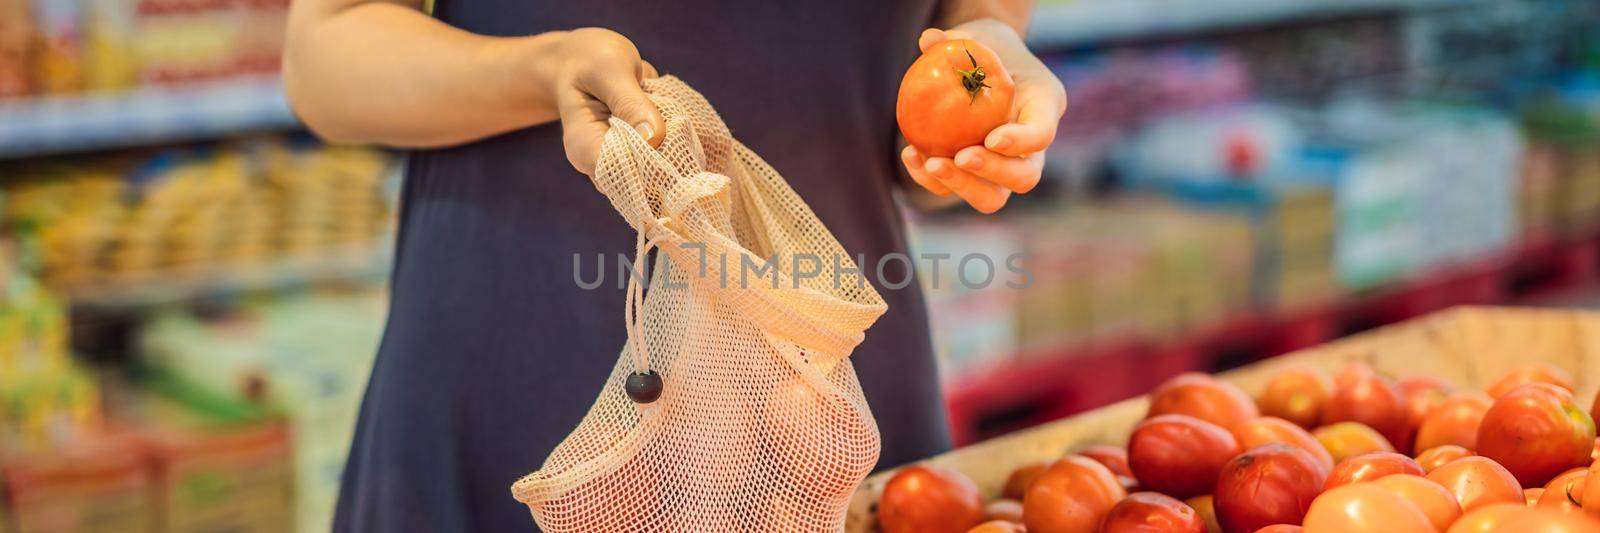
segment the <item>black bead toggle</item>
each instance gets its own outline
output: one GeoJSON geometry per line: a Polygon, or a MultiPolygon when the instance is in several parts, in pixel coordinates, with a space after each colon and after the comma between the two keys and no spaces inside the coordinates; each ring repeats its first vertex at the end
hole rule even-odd
{"type": "Polygon", "coordinates": [[[663,388],[663,382],[660,376],[653,369],[646,373],[634,372],[627,377],[625,384],[625,391],[631,399],[637,403],[646,404],[656,401],[661,395],[663,388]]]}

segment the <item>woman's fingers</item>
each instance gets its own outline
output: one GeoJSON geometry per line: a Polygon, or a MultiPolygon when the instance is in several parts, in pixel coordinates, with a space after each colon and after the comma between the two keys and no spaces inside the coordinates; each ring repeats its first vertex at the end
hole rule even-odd
{"type": "Polygon", "coordinates": [[[986,214],[991,214],[1001,209],[1010,197],[1011,191],[958,168],[949,158],[935,157],[928,159],[924,166],[926,171],[964,200],[975,209],[986,214]]]}
{"type": "Polygon", "coordinates": [[[641,76],[645,73],[644,68],[636,62],[629,65],[627,69],[592,69],[586,79],[579,80],[583,89],[604,104],[611,115],[622,119],[632,126],[653,146],[658,146],[664,135],[664,121],[658,109],[643,91],[640,85],[641,76]]]}
{"type": "Polygon", "coordinates": [[[929,48],[950,38],[945,31],[937,28],[928,28],[923,31],[919,37],[918,45],[920,51],[925,52],[929,48]]]}
{"type": "Polygon", "coordinates": [[[901,153],[903,163],[910,177],[918,184],[933,194],[943,197],[953,194],[952,190],[940,182],[925,170],[926,159],[918,150],[908,145],[901,153]]]}
{"type": "Polygon", "coordinates": [[[1056,84],[1034,84],[1019,88],[1016,97],[1019,105],[1016,121],[995,128],[987,135],[984,146],[993,151],[1009,156],[1018,157],[1044,150],[1053,142],[1059,122],[1067,107],[1067,98],[1060,85],[1056,84]]]}
{"type": "Polygon", "coordinates": [[[991,151],[980,146],[972,146],[959,151],[953,160],[958,168],[1018,194],[1024,194],[1033,190],[1040,180],[1044,158],[1042,152],[1036,152],[1023,157],[1011,157],[991,151]]]}

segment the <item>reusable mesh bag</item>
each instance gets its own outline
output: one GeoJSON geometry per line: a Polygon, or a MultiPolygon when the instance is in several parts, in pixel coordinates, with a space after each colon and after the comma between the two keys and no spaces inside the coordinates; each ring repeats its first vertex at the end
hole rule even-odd
{"type": "Polygon", "coordinates": [[[548,532],[677,531],[840,531],[851,493],[876,464],[881,446],[878,431],[848,357],[887,306],[849,255],[778,173],[734,138],[704,97],[673,76],[644,81],[644,88],[666,119],[665,139],[654,149],[628,124],[613,117],[592,181],[638,234],[625,311],[629,338],[599,397],[576,429],[554,449],[541,468],[513,484],[512,495],[529,506],[538,525],[548,532]],[[654,403],[635,403],[624,391],[630,373],[656,371],[665,385],[654,403]],[[643,289],[641,279],[651,249],[659,250],[643,289]]]}

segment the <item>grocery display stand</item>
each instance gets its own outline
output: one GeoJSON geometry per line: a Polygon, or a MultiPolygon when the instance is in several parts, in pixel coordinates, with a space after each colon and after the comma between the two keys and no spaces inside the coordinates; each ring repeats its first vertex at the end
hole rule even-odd
{"type": "Polygon", "coordinates": [[[1034,15],[1027,42],[1034,47],[1064,47],[1125,40],[1145,39],[1348,16],[1391,13],[1400,11],[1451,6],[1468,3],[1473,0],[1218,0],[1202,2],[1162,0],[1125,0],[1118,2],[1096,2],[1072,1],[1042,5],[1034,15]]]}
{"type": "Polygon", "coordinates": [[[1009,362],[969,374],[946,385],[946,401],[953,440],[960,446],[1140,395],[1168,377],[1187,371],[1214,371],[1323,343],[1338,336],[1460,305],[1514,303],[1592,286],[1600,275],[1600,230],[1569,237],[1542,236],[1525,239],[1518,245],[1486,257],[1433,269],[1378,290],[1290,310],[1244,311],[1169,339],[1158,340],[1124,336],[1071,345],[1039,347],[1019,354],[1009,362]]]}

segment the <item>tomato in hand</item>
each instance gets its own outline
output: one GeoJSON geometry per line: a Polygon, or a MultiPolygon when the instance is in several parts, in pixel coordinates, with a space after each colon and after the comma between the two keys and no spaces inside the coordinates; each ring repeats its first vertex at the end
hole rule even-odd
{"type": "Polygon", "coordinates": [[[1224,531],[1228,533],[1248,533],[1263,527],[1279,523],[1294,524],[1300,522],[1325,483],[1326,474],[1311,455],[1298,448],[1280,442],[1252,448],[1229,461],[1217,481],[1214,496],[1217,517],[1224,531]]]}
{"type": "Polygon", "coordinates": [[[1142,421],[1134,430],[1129,446],[1129,466],[1144,489],[1156,491],[1178,498],[1187,498],[1211,492],[1224,465],[1241,450],[1238,442],[1230,433],[1214,424],[1185,415],[1162,415],[1142,421]]]}
{"type": "Polygon", "coordinates": [[[1428,533],[1436,531],[1434,524],[1424,512],[1408,501],[1375,483],[1356,483],[1335,488],[1317,497],[1305,515],[1304,526],[1307,533],[1428,533]]]}
{"type": "Polygon", "coordinates": [[[1483,393],[1459,393],[1451,396],[1425,416],[1418,428],[1414,444],[1415,450],[1427,450],[1445,445],[1455,445],[1471,450],[1476,449],[1478,428],[1484,415],[1493,403],[1493,399],[1483,393]]]}
{"type": "Polygon", "coordinates": [[[1342,422],[1318,428],[1311,433],[1332,456],[1336,463],[1357,455],[1375,452],[1392,452],[1396,451],[1387,439],[1372,428],[1356,422],[1342,422]]]}
{"type": "Polygon", "coordinates": [[[1231,431],[1235,425],[1260,416],[1256,404],[1245,393],[1234,386],[1220,381],[1206,374],[1190,372],[1176,376],[1159,385],[1150,395],[1150,405],[1146,418],[1169,414],[1183,414],[1206,421],[1231,431]]]}
{"type": "Polygon", "coordinates": [[[1411,458],[1392,452],[1373,452],[1349,458],[1341,462],[1333,469],[1324,486],[1325,491],[1341,485],[1367,481],[1374,481],[1385,476],[1396,474],[1408,474],[1421,477],[1426,472],[1411,458]]]}
{"type": "Polygon", "coordinates": [[[1196,511],[1184,503],[1165,495],[1152,492],[1139,492],[1131,494],[1115,505],[1099,526],[1098,533],[1205,533],[1206,527],[1204,520],[1196,511]]]}
{"type": "Polygon", "coordinates": [[[1256,400],[1260,415],[1281,418],[1308,430],[1319,425],[1323,408],[1329,396],[1329,387],[1324,377],[1316,371],[1304,368],[1292,368],[1283,371],[1274,376],[1256,400]]]}
{"type": "Polygon", "coordinates": [[[1464,457],[1468,457],[1473,454],[1465,448],[1451,444],[1447,444],[1443,446],[1436,446],[1421,453],[1417,454],[1417,466],[1422,467],[1422,472],[1430,472],[1455,460],[1464,457]]]}
{"type": "Polygon", "coordinates": [[[1439,531],[1443,531],[1463,513],[1453,494],[1439,484],[1420,476],[1405,474],[1398,474],[1382,477],[1373,482],[1408,502],[1424,513],[1439,531]]]}
{"type": "Polygon", "coordinates": [[[1592,463],[1590,457],[1596,436],[1593,420],[1581,409],[1568,391],[1547,383],[1528,383],[1500,395],[1482,419],[1477,436],[1478,453],[1501,464],[1525,486],[1539,486],[1564,471],[1592,463]]]}
{"type": "Polygon", "coordinates": [[[1464,512],[1469,513],[1479,508],[1498,503],[1514,503],[1525,507],[1525,497],[1521,485],[1504,467],[1484,457],[1472,456],[1456,460],[1432,471],[1426,477],[1444,487],[1452,493],[1464,512]]]}
{"type": "Polygon", "coordinates": [[[975,40],[956,39],[942,42],[925,51],[911,66],[904,76],[898,93],[896,116],[902,134],[909,144],[928,156],[952,157],[963,148],[982,144],[989,133],[1009,119],[1015,88],[1012,78],[993,51],[975,40]]]}
{"type": "Polygon", "coordinates": [[[1541,362],[1528,364],[1514,369],[1506,374],[1498,381],[1488,389],[1488,395],[1493,398],[1497,398],[1524,384],[1540,382],[1551,384],[1566,390],[1570,393],[1574,390],[1574,382],[1570,373],[1563,369],[1550,364],[1541,362]]]}
{"type": "Polygon", "coordinates": [[[982,522],[985,518],[981,496],[973,481],[959,472],[929,465],[913,465],[900,470],[886,484],[878,504],[877,516],[880,529],[885,533],[944,532],[962,533],[982,522]]]}
{"type": "Polygon", "coordinates": [[[1023,502],[1025,524],[1029,533],[1076,533],[1094,530],[1117,503],[1128,495],[1105,466],[1089,458],[1073,455],[1052,463],[1029,488],[1023,502]]]}
{"type": "Polygon", "coordinates": [[[1311,454],[1326,471],[1331,471],[1334,465],[1332,457],[1317,439],[1304,429],[1286,420],[1269,416],[1262,416],[1240,424],[1233,429],[1233,434],[1242,449],[1248,449],[1265,444],[1279,442],[1300,448],[1311,454]]]}

